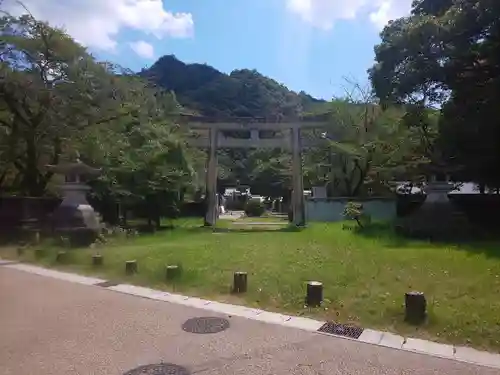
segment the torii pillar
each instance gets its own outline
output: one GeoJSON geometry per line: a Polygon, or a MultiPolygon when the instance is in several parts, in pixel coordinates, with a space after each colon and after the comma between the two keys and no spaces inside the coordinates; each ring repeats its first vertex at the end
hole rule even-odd
{"type": "Polygon", "coordinates": [[[206,226],[215,227],[218,214],[217,187],[217,144],[218,130],[215,125],[209,129],[209,141],[208,156],[206,178],[206,205],[207,203],[204,225],[206,226]]]}
{"type": "Polygon", "coordinates": [[[301,141],[300,128],[296,125],[291,128],[292,167],[292,184],[293,188],[292,193],[292,202],[293,224],[297,226],[305,226],[305,210],[304,199],[303,176],[302,167],[301,146],[301,141]]]}

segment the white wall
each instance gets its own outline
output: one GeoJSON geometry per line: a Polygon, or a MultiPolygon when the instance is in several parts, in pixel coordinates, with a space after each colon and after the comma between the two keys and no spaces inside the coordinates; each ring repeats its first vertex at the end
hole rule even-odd
{"type": "Polygon", "coordinates": [[[364,198],[360,199],[350,198],[329,198],[317,199],[311,198],[306,200],[305,204],[306,208],[306,220],[311,221],[328,222],[341,221],[345,220],[343,213],[346,203],[351,200],[355,202],[363,203],[364,211],[371,216],[372,220],[389,221],[395,219],[397,214],[396,207],[396,200],[389,198],[364,198]]]}

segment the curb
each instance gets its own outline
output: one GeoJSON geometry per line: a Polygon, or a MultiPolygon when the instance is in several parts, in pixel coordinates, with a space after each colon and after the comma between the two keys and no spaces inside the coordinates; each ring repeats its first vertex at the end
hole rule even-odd
{"type": "MultiPolygon", "coordinates": [[[[167,302],[227,315],[236,316],[266,323],[313,332],[335,337],[398,350],[427,355],[440,358],[500,369],[500,354],[491,353],[470,348],[438,343],[420,339],[407,338],[387,332],[365,329],[358,339],[317,331],[327,322],[301,317],[288,315],[237,305],[229,304],[176,294],[161,291],[127,284],[115,284],[103,288],[116,292],[159,301],[167,302]]],[[[83,276],[76,274],[52,270],[41,267],[4,260],[0,260],[0,266],[7,268],[22,271],[38,275],[89,286],[104,287],[97,285],[108,281],[103,279],[83,276]]]]}

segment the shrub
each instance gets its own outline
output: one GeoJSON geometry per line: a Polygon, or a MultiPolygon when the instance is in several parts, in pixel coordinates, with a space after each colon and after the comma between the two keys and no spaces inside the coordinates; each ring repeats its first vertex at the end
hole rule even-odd
{"type": "Polygon", "coordinates": [[[345,218],[349,220],[353,220],[357,223],[359,228],[364,228],[365,226],[370,224],[371,220],[371,216],[364,212],[364,208],[362,203],[349,201],[345,206],[343,214],[345,218]]]}
{"type": "Polygon", "coordinates": [[[250,217],[259,217],[263,215],[265,211],[265,207],[263,203],[257,200],[251,200],[246,203],[245,208],[245,214],[250,217]]]}

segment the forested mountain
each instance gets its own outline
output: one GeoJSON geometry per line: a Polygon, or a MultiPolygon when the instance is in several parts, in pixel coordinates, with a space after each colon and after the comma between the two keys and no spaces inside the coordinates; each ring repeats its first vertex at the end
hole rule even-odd
{"type": "Polygon", "coordinates": [[[172,55],[162,57],[148,69],[142,70],[139,74],[147,78],[156,85],[167,90],[173,90],[180,104],[203,115],[219,117],[265,117],[278,119],[284,116],[292,116],[311,111],[320,104],[326,103],[322,100],[316,99],[304,92],[296,93],[283,85],[253,70],[246,69],[235,70],[229,74],[225,74],[206,64],[186,64],[172,55]]]}

